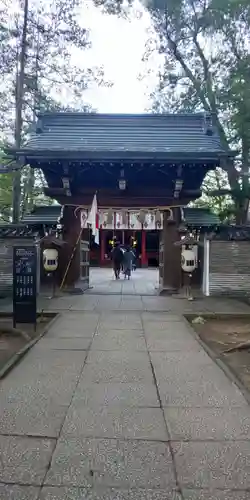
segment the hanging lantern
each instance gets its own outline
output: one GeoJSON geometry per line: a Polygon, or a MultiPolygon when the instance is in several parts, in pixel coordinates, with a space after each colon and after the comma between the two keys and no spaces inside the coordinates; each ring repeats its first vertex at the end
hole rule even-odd
{"type": "Polygon", "coordinates": [[[126,190],[127,184],[126,182],[124,169],[121,169],[120,174],[120,178],[118,182],[119,189],[123,191],[126,190]]]}
{"type": "Polygon", "coordinates": [[[160,227],[161,225],[162,220],[161,218],[161,214],[160,210],[157,210],[155,214],[155,223],[157,228],[157,226],[160,227]]]}
{"type": "Polygon", "coordinates": [[[143,225],[145,222],[146,216],[146,212],[144,210],[140,210],[138,217],[138,221],[143,225]]]}
{"type": "Polygon", "coordinates": [[[182,251],[181,256],[181,266],[183,271],[188,273],[192,273],[195,269],[196,265],[195,264],[195,260],[196,260],[194,251],[189,249],[186,249],[182,251]]]}
{"type": "Polygon", "coordinates": [[[107,225],[112,225],[113,221],[113,210],[111,209],[110,208],[107,214],[107,225]]]}
{"type": "Polygon", "coordinates": [[[122,210],[121,214],[122,218],[122,222],[123,226],[128,226],[128,212],[124,210],[122,210]]]}
{"type": "Polygon", "coordinates": [[[58,266],[58,250],[54,249],[45,249],[43,252],[43,266],[46,272],[55,272],[58,266]]]}

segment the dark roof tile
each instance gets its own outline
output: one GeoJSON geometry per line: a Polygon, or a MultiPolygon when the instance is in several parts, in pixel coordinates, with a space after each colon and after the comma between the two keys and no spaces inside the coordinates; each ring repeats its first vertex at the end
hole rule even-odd
{"type": "Polygon", "coordinates": [[[206,134],[207,121],[204,114],[145,114],[141,115],[99,114],[67,113],[46,113],[40,116],[37,129],[37,134],[33,135],[23,149],[29,151],[59,151],[93,153],[104,152],[139,153],[143,152],[168,154],[173,153],[215,153],[225,152],[221,146],[218,131],[213,127],[213,135],[206,134]]]}
{"type": "Polygon", "coordinates": [[[56,224],[60,216],[61,212],[61,205],[50,205],[46,206],[35,206],[31,213],[27,214],[25,214],[22,220],[22,224],[33,225],[52,225],[56,224]]]}
{"type": "MultiPolygon", "coordinates": [[[[56,224],[61,213],[61,205],[52,205],[50,206],[42,206],[34,207],[33,211],[29,214],[25,215],[22,220],[22,224],[33,225],[54,225],[56,224]]],[[[195,227],[208,227],[218,225],[220,224],[219,217],[208,209],[186,207],[183,209],[184,215],[185,223],[190,226],[195,227]]]]}
{"type": "Polygon", "coordinates": [[[204,208],[186,207],[182,210],[184,211],[184,216],[185,222],[186,224],[195,228],[202,227],[209,227],[213,226],[220,225],[220,220],[218,216],[209,209],[204,208]]]}

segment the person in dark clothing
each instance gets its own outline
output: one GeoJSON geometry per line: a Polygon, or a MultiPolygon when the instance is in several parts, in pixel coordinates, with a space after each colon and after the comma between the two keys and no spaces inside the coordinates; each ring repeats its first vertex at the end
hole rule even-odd
{"type": "Polygon", "coordinates": [[[118,279],[120,278],[121,264],[122,266],[123,257],[123,253],[121,249],[120,244],[119,242],[116,242],[114,247],[112,251],[113,268],[114,270],[115,278],[118,279]]]}
{"type": "Polygon", "coordinates": [[[128,279],[130,279],[132,269],[134,258],[134,254],[129,246],[128,246],[123,256],[124,275],[125,280],[127,276],[128,279]]]}
{"type": "Polygon", "coordinates": [[[136,250],[132,249],[133,257],[134,255],[132,266],[132,270],[135,271],[136,269],[136,261],[137,259],[136,254],[136,250]]]}

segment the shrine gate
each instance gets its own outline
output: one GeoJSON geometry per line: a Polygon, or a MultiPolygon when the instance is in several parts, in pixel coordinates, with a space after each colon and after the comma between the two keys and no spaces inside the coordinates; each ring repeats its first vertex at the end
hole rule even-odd
{"type": "MultiPolygon", "coordinates": [[[[182,207],[201,196],[201,185],[207,172],[225,164],[233,153],[223,148],[212,116],[205,114],[152,114],[134,115],[90,114],[65,112],[61,113],[47,113],[40,115],[37,123],[36,132],[20,150],[9,149],[7,153],[19,159],[19,163],[43,170],[47,183],[45,194],[55,199],[64,207],[62,221],[63,232],[62,237],[66,242],[64,260],[66,264],[79,237],[81,230],[81,213],[91,205],[95,193],[97,193],[98,209],[105,211],[112,209],[117,214],[138,212],[146,214],[161,214],[160,239],[160,282],[162,290],[177,290],[181,282],[180,247],[173,247],[174,242],[180,239],[179,227],[182,216],[182,207]]],[[[80,241],[67,277],[67,284],[71,285],[79,279],[81,266],[80,241]]],[[[83,228],[82,240],[87,241],[88,237],[83,228]]]]}

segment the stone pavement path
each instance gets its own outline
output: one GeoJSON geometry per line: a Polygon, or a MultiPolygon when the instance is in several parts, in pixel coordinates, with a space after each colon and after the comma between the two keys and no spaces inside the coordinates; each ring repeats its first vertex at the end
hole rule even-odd
{"type": "Polygon", "coordinates": [[[204,351],[196,340],[184,319],[180,315],[166,312],[124,311],[69,311],[64,312],[45,335],[0,385],[0,500],[246,500],[250,498],[250,409],[241,393],[204,351]]]}
{"type": "Polygon", "coordinates": [[[132,295],[158,295],[159,281],[159,273],[158,269],[144,269],[138,268],[135,273],[134,271],[130,280],[124,280],[123,273],[120,280],[114,280],[114,273],[112,268],[90,268],[90,285],[93,287],[86,293],[91,294],[109,294],[132,295]]]}

